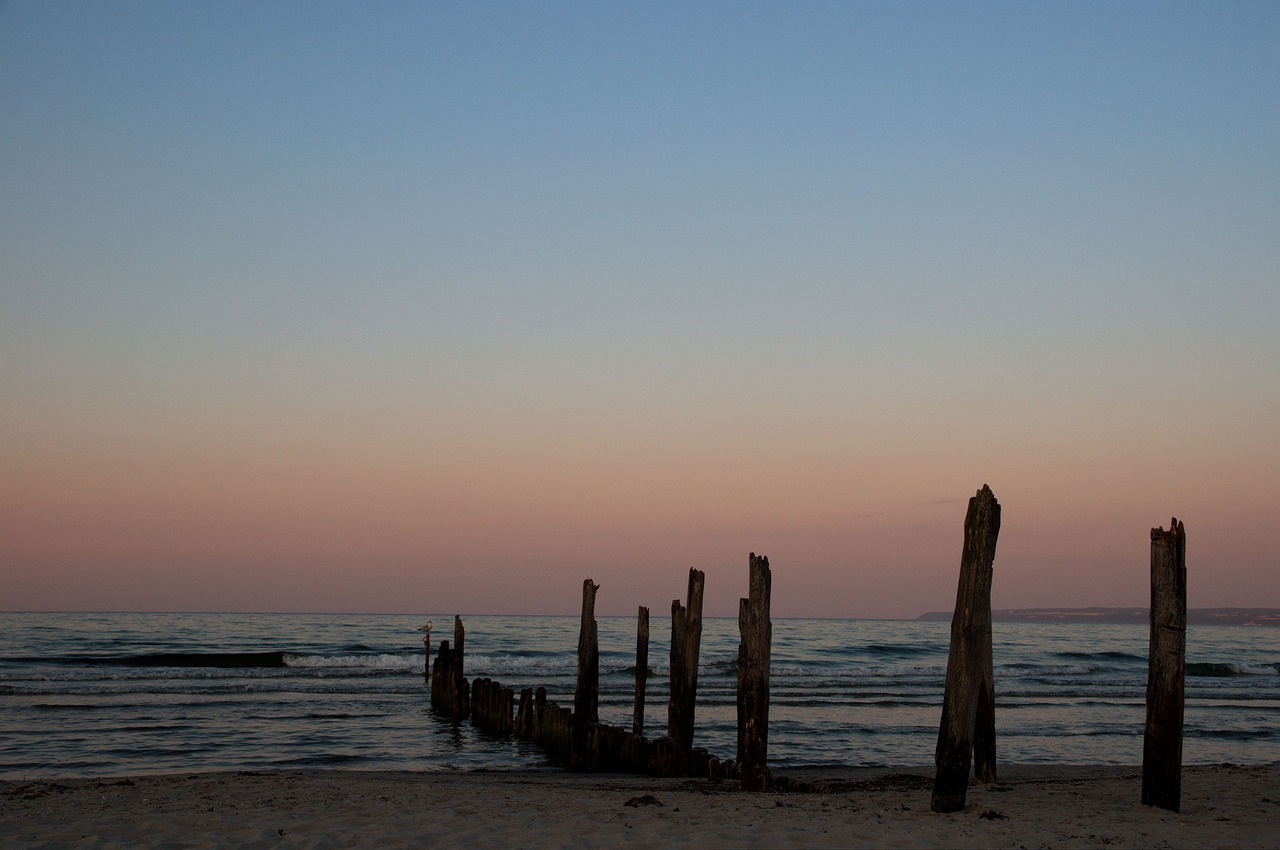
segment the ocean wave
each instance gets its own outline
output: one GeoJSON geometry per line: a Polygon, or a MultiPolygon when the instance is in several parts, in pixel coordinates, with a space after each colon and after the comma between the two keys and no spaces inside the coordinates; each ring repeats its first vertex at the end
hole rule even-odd
{"type": "Polygon", "coordinates": [[[1274,739],[1280,737],[1280,730],[1273,726],[1262,726],[1251,729],[1238,730],[1226,729],[1199,729],[1189,728],[1184,731],[1185,736],[1191,738],[1199,738],[1250,741],[1274,739]]]}
{"type": "Polygon", "coordinates": [[[993,672],[996,679],[1006,678],[1015,679],[1052,677],[1061,676],[1086,676],[1095,672],[1095,668],[1085,665],[1000,665],[995,667],[993,672]]]}
{"type": "Polygon", "coordinates": [[[325,655],[298,655],[291,653],[283,653],[283,667],[310,669],[321,668],[355,669],[381,671],[422,671],[423,659],[420,654],[412,653],[395,654],[387,653],[368,655],[359,654],[331,656],[325,655]]]}
{"type": "Polygon", "coordinates": [[[1210,678],[1222,678],[1240,676],[1271,676],[1280,674],[1280,663],[1247,664],[1233,663],[1198,662],[1186,664],[1186,676],[1194,676],[1210,678]]]}
{"type": "Polygon", "coordinates": [[[44,665],[82,667],[158,667],[174,668],[195,667],[224,668],[268,668],[285,666],[285,651],[263,651],[259,652],[173,652],[109,655],[72,655],[4,658],[5,663],[28,665],[44,665]]]}
{"type": "Polygon", "coordinates": [[[1070,651],[1061,651],[1052,653],[1055,657],[1072,660],[1078,660],[1108,662],[1138,662],[1146,664],[1147,656],[1116,650],[1109,650],[1100,652],[1070,651]]]}
{"type": "Polygon", "coordinates": [[[937,655],[940,651],[939,647],[904,644],[892,644],[874,643],[863,647],[863,651],[873,655],[893,658],[937,655]]]}
{"type": "Polygon", "coordinates": [[[566,653],[521,653],[482,654],[467,654],[464,659],[464,667],[468,676],[497,677],[507,675],[552,676],[575,675],[577,668],[576,654],[566,653]]]}
{"type": "Polygon", "coordinates": [[[872,680],[886,678],[935,678],[946,674],[946,664],[933,665],[876,665],[850,666],[839,668],[823,665],[772,665],[771,676],[775,678],[787,678],[833,680],[872,680]]]}

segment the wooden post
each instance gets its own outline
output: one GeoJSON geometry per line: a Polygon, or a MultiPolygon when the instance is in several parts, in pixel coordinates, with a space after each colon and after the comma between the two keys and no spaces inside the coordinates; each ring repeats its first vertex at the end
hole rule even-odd
{"type": "Polygon", "coordinates": [[[533,736],[535,740],[541,740],[547,704],[547,693],[545,687],[541,686],[535,690],[534,697],[533,720],[533,736]]]}
{"type": "Polygon", "coordinates": [[[645,704],[645,696],[648,672],[649,608],[640,605],[638,611],[637,636],[635,693],[635,699],[633,717],[633,734],[638,735],[643,735],[645,704]]]}
{"type": "Polygon", "coordinates": [[[668,708],[668,729],[667,738],[674,742],[678,739],[681,726],[679,719],[683,698],[682,694],[685,680],[683,669],[685,660],[685,642],[687,610],[677,598],[672,603],[670,652],[669,657],[669,676],[670,680],[668,708]]]}
{"type": "Polygon", "coordinates": [[[977,784],[993,784],[997,783],[995,720],[995,703],[992,650],[992,630],[990,604],[990,576],[985,591],[987,601],[975,614],[975,619],[982,619],[978,632],[978,668],[977,697],[973,735],[974,779],[977,784]]]}
{"type": "Polygon", "coordinates": [[[687,732],[685,736],[688,747],[692,746],[695,718],[695,710],[702,627],[702,613],[705,575],[702,571],[691,568],[688,582],[687,601],[686,631],[684,648],[685,652],[684,674],[686,679],[684,692],[686,705],[683,718],[687,732]]]}
{"type": "Polygon", "coordinates": [[[992,707],[980,734],[975,731],[979,706],[991,676],[990,599],[994,558],[1000,523],[1000,506],[989,487],[985,486],[970,500],[964,526],[964,542],[955,610],[953,616],[943,709],[935,755],[936,771],[931,807],[934,812],[961,811],[965,806],[970,764],[975,740],[983,740],[983,758],[992,758],[980,771],[994,781],[994,702],[993,687],[989,702],[992,707]]]}
{"type": "Polygon", "coordinates": [[[449,671],[450,655],[450,645],[448,640],[442,640],[439,646],[437,657],[432,667],[432,674],[431,701],[434,708],[443,711],[447,710],[451,711],[451,701],[448,694],[453,682],[452,676],[449,671]]]}
{"type": "Polygon", "coordinates": [[[464,642],[465,632],[460,615],[455,615],[454,634],[454,641],[450,656],[450,664],[449,671],[452,676],[451,691],[453,702],[450,709],[455,720],[465,719],[470,714],[470,703],[468,682],[464,675],[464,642]]]}
{"type": "Polygon", "coordinates": [[[514,734],[519,738],[527,740],[533,738],[535,733],[533,691],[532,687],[526,687],[521,690],[518,708],[514,725],[514,734]]]}
{"type": "Polygon", "coordinates": [[[424,680],[427,684],[431,684],[431,669],[432,665],[431,654],[431,639],[429,630],[425,632],[423,637],[425,662],[424,665],[424,680]]]}
{"type": "Polygon", "coordinates": [[[737,758],[740,768],[742,788],[748,791],[766,791],[770,785],[767,758],[771,649],[771,627],[770,612],[771,574],[767,557],[758,557],[752,552],[749,557],[749,597],[740,599],[739,621],[740,641],[738,660],[737,705],[738,719],[737,758]]]}
{"type": "MultiPolygon", "coordinates": [[[[463,676],[463,658],[461,650],[450,646],[450,641],[444,639],[439,646],[437,657],[432,667],[431,678],[431,703],[440,712],[447,712],[452,720],[459,721],[466,718],[470,711],[469,689],[467,680],[463,676]]],[[[455,640],[462,638],[460,618],[455,633],[455,640]]]]}
{"type": "Polygon", "coordinates": [[[1160,528],[1151,529],[1151,586],[1149,668],[1146,696],[1146,716],[1143,755],[1142,803],[1176,812],[1180,812],[1180,797],[1185,691],[1186,599],[1185,533],[1183,524],[1173,518],[1167,532],[1160,528]]]}
{"type": "Polygon", "coordinates": [[[511,735],[514,731],[515,697],[513,688],[503,687],[500,692],[499,705],[499,717],[501,724],[500,735],[511,735]]]}
{"type": "Polygon", "coordinates": [[[599,658],[597,624],[594,618],[594,606],[597,587],[589,578],[583,583],[583,593],[578,650],[578,663],[574,702],[572,749],[570,760],[571,767],[582,769],[590,766],[592,760],[587,752],[589,740],[588,734],[590,725],[598,723],[598,676],[599,658]]]}
{"type": "Polygon", "coordinates": [[[678,600],[673,600],[672,612],[671,685],[672,692],[669,707],[668,735],[676,746],[677,753],[686,754],[692,750],[700,644],[705,576],[703,572],[690,568],[686,605],[682,608],[678,600]]]}

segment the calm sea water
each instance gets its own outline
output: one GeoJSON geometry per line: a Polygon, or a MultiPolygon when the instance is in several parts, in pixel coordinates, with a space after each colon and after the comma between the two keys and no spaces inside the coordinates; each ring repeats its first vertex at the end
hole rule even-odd
{"type": "MultiPolygon", "coordinates": [[[[313,766],[361,769],[553,769],[536,746],[493,737],[439,718],[429,708],[418,616],[209,614],[8,614],[0,614],[0,778],[15,778],[313,766]]],[[[931,765],[939,721],[949,635],[949,624],[904,621],[774,619],[770,765],[931,765]]],[[[1139,764],[1141,756],[1148,635],[1146,626],[994,624],[998,751],[1002,762],[1139,764]]],[[[1188,634],[1185,763],[1280,763],[1280,628],[1192,627],[1188,634]]],[[[546,686],[552,700],[571,705],[578,623],[576,617],[474,617],[466,617],[466,675],[491,677],[516,688],[546,686]]],[[[734,755],[737,620],[708,618],[704,623],[695,743],[723,756],[734,755]]],[[[600,617],[601,721],[630,726],[634,689],[635,619],[600,617]]],[[[652,619],[646,735],[665,731],[669,620],[652,619]]],[[[435,641],[451,636],[452,616],[435,616],[435,641]]]]}

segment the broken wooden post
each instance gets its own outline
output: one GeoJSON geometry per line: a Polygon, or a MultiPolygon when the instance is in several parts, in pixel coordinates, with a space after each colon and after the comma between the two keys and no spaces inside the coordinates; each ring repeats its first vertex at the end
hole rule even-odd
{"type": "Polygon", "coordinates": [[[638,735],[643,735],[646,690],[648,670],[649,618],[649,608],[640,605],[638,611],[637,636],[635,693],[635,699],[633,717],[633,734],[638,735]]]}
{"type": "Polygon", "coordinates": [[[1149,669],[1146,696],[1146,716],[1143,755],[1142,803],[1176,812],[1180,811],[1181,766],[1182,758],[1185,690],[1186,600],[1185,530],[1182,523],[1173,518],[1168,531],[1159,528],[1151,529],[1151,579],[1149,669]]]}
{"type": "MultiPolygon", "coordinates": [[[[767,557],[758,557],[752,552],[749,557],[749,597],[740,599],[739,621],[740,639],[738,658],[737,698],[738,727],[737,754],[743,791],[766,791],[770,785],[767,757],[771,646],[770,596],[771,592],[771,574],[767,557]]],[[[719,772],[718,762],[713,770],[719,772]]]]}
{"type": "Polygon", "coordinates": [[[705,576],[703,572],[690,568],[686,604],[683,608],[677,599],[672,602],[671,695],[668,711],[668,735],[675,745],[677,753],[683,756],[692,750],[700,642],[702,627],[702,611],[705,576]]]}
{"type": "Polygon", "coordinates": [[[574,702],[572,745],[569,766],[580,769],[590,767],[592,761],[588,753],[589,727],[598,722],[598,676],[599,658],[597,625],[594,615],[595,594],[599,587],[587,578],[583,585],[583,593],[578,650],[578,663],[574,702]]]}
{"type": "Polygon", "coordinates": [[[965,805],[970,763],[975,741],[983,740],[983,764],[977,773],[994,782],[994,688],[989,698],[983,696],[992,678],[990,597],[995,553],[1000,524],[1000,506],[989,487],[985,485],[970,501],[964,525],[964,542],[955,610],[953,615],[943,708],[935,755],[936,771],[931,807],[934,812],[961,811],[965,805]],[[983,718],[984,729],[976,731],[980,706],[987,699],[992,708],[983,718]]]}

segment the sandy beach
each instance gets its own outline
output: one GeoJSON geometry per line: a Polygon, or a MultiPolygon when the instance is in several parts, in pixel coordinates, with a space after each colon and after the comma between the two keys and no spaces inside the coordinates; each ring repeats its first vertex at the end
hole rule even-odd
{"type": "Polygon", "coordinates": [[[1215,765],[1185,767],[1180,814],[1141,805],[1139,768],[1003,766],[1000,784],[971,787],[966,811],[940,816],[929,811],[932,769],[839,769],[789,774],[812,788],[804,792],[747,794],[729,782],[557,773],[428,773],[319,770],[199,773],[121,778],[41,779],[1,783],[0,843],[7,848],[208,847],[600,847],[622,845],[637,847],[1194,847],[1217,848],[1280,847],[1280,766],[1215,765]]]}

